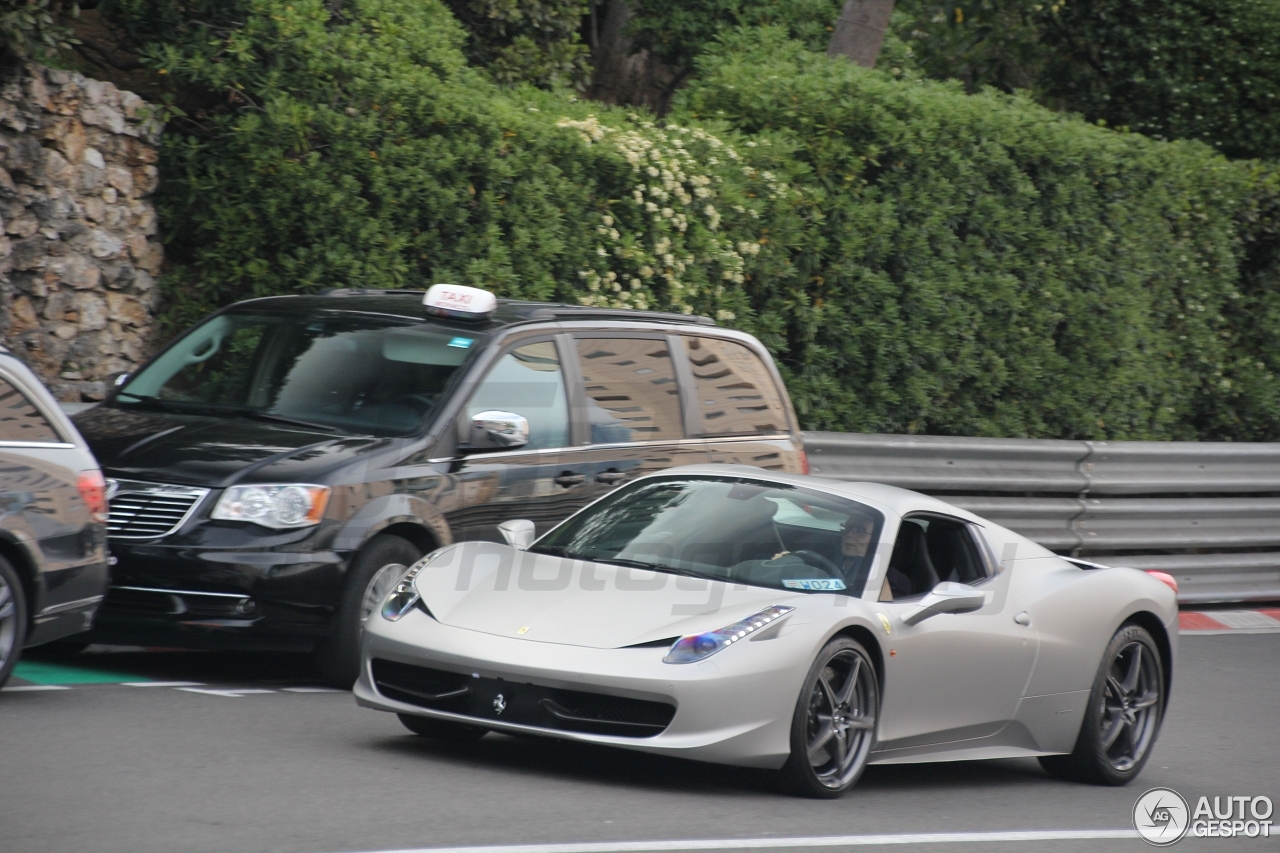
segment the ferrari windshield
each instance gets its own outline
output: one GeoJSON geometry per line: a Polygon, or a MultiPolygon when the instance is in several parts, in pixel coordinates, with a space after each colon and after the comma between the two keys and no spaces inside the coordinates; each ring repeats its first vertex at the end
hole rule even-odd
{"type": "Polygon", "coordinates": [[[529,549],[535,552],[780,589],[860,595],[868,576],[884,519],[880,512],[859,502],[810,489],[731,478],[687,477],[646,480],[617,492],[549,533],[529,549]]]}
{"type": "Polygon", "coordinates": [[[114,403],[120,407],[249,418],[344,433],[391,436],[418,432],[449,379],[477,345],[477,336],[437,325],[362,314],[319,311],[282,314],[233,311],[215,316],[183,337],[118,390],[114,403]]]}

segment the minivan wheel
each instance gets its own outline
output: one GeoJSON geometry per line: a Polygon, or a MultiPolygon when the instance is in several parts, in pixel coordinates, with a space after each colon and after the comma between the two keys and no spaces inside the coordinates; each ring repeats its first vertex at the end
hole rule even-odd
{"type": "Polygon", "coordinates": [[[793,717],[790,755],[781,772],[784,785],[793,793],[803,796],[828,799],[838,797],[854,786],[865,768],[875,737],[880,702],[877,676],[869,655],[861,644],[847,637],[838,637],[827,644],[818,655],[804,683],[793,717]]]}
{"type": "Polygon", "coordinates": [[[27,614],[24,590],[17,574],[8,561],[0,556],[0,686],[7,682],[21,654],[26,634],[27,614]]]}
{"type": "Polygon", "coordinates": [[[348,578],[332,633],[318,645],[314,653],[315,664],[323,680],[331,686],[349,690],[358,678],[360,658],[360,639],[364,621],[373,615],[405,572],[424,555],[416,546],[399,536],[384,534],[376,537],[353,559],[348,572],[348,578]]]}

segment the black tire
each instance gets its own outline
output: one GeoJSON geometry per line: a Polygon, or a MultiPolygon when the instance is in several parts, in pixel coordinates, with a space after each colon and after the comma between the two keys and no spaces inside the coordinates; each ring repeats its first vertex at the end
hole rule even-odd
{"type": "Polygon", "coordinates": [[[1126,625],[1121,628],[1108,644],[1093,685],[1084,719],[1073,751],[1069,754],[1040,757],[1040,763],[1047,772],[1059,778],[1099,785],[1120,786],[1128,784],[1140,773],[1148,758],[1160,727],[1166,702],[1165,669],[1159,648],[1149,633],[1138,625],[1126,625]]]}
{"type": "Polygon", "coordinates": [[[361,634],[364,618],[375,612],[382,601],[407,570],[424,555],[416,546],[396,535],[379,535],[369,542],[353,559],[348,570],[348,578],[331,633],[316,647],[314,654],[315,665],[324,682],[339,689],[350,690],[359,675],[361,634]]]}
{"type": "Polygon", "coordinates": [[[8,561],[0,556],[0,687],[6,683],[21,656],[26,636],[27,624],[27,608],[24,588],[18,575],[8,561]]]}
{"type": "Polygon", "coordinates": [[[828,643],[819,654],[805,679],[793,717],[791,733],[791,754],[781,772],[783,784],[789,791],[800,796],[829,799],[839,797],[854,786],[861,776],[874,743],[880,704],[879,685],[872,660],[861,644],[847,637],[839,637],[828,643]]]}
{"type": "Polygon", "coordinates": [[[405,727],[416,735],[450,742],[473,742],[485,736],[489,730],[485,728],[409,714],[397,714],[398,718],[405,727]]]}

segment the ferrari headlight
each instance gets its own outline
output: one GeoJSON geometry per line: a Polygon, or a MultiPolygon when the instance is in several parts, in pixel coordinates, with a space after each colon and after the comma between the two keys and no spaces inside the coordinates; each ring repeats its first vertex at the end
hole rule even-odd
{"type": "Polygon", "coordinates": [[[327,487],[307,484],[264,484],[258,485],[232,486],[225,490],[212,513],[212,518],[222,520],[247,521],[267,527],[279,529],[307,527],[318,524],[323,516],[331,490],[327,487]]]}
{"type": "Polygon", "coordinates": [[[415,564],[400,580],[384,602],[380,614],[389,621],[397,621],[413,608],[419,599],[419,595],[414,585],[414,578],[430,560],[424,559],[415,564]]]}
{"type": "Polygon", "coordinates": [[[683,664],[701,661],[728,646],[741,640],[792,612],[796,608],[778,605],[770,607],[731,625],[712,631],[683,637],[676,642],[664,658],[664,662],[674,664],[683,664]]]}

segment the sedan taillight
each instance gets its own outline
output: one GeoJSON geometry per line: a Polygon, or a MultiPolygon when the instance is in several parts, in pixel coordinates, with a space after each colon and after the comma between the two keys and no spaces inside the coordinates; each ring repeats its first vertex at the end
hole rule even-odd
{"type": "Polygon", "coordinates": [[[108,521],[109,513],[106,484],[102,474],[98,469],[80,472],[77,482],[77,487],[81,496],[89,510],[91,517],[100,524],[108,521]]]}

